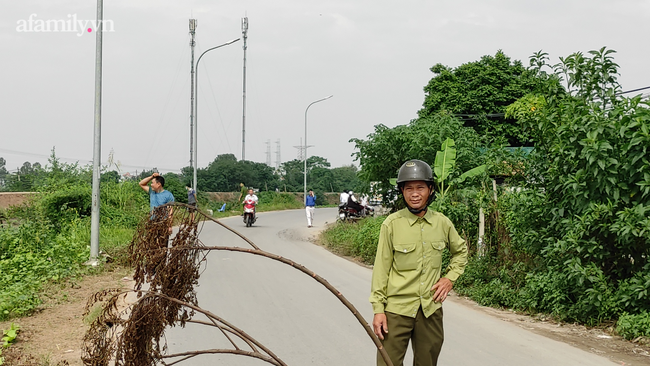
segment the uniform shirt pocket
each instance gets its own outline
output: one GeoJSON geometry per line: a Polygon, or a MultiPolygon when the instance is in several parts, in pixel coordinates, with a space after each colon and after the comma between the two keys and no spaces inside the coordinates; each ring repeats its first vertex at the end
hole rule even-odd
{"type": "Polygon", "coordinates": [[[418,257],[415,252],[416,247],[416,243],[408,243],[404,244],[394,244],[394,260],[395,266],[398,271],[406,271],[413,270],[417,269],[418,265],[418,257]]]}
{"type": "Polygon", "coordinates": [[[442,264],[442,253],[446,246],[446,242],[444,241],[433,241],[431,242],[432,252],[432,264],[434,268],[440,268],[442,264]]]}

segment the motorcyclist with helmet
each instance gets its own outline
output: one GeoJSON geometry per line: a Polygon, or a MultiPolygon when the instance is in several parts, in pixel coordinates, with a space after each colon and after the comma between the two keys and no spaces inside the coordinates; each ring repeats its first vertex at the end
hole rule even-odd
{"type": "MultiPolygon", "coordinates": [[[[415,362],[419,365],[436,365],[444,338],[442,303],[447,297],[453,286],[454,281],[463,273],[467,260],[467,247],[450,220],[441,213],[428,209],[435,195],[433,174],[430,166],[423,161],[414,159],[404,163],[398,172],[397,185],[407,207],[388,216],[382,224],[373,271],[370,300],[374,310],[373,330],[381,341],[393,364],[402,365],[408,345],[411,340],[415,362]],[[451,256],[447,274],[442,277],[442,251],[447,246],[451,256]]],[[[376,365],[385,365],[378,351],[376,365]]]]}
{"type": "MultiPolygon", "coordinates": [[[[253,216],[256,221],[256,219],[255,208],[258,202],[258,197],[254,194],[254,190],[252,189],[248,189],[248,193],[245,197],[243,202],[241,203],[245,206],[247,205],[251,206],[251,204],[254,208],[254,212],[253,216]]],[[[244,222],[246,222],[246,216],[244,213],[244,222]]]]}
{"type": "Polygon", "coordinates": [[[354,209],[361,217],[365,216],[365,213],[364,206],[358,203],[356,198],[354,195],[353,191],[349,191],[348,195],[347,204],[348,207],[354,209]]]}

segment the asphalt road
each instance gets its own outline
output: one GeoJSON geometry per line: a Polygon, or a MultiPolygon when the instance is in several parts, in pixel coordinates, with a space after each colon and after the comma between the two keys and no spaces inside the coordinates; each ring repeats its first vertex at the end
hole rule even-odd
{"type": "MultiPolygon", "coordinates": [[[[218,251],[210,254],[198,288],[199,305],[232,323],[266,346],[289,365],[374,365],[376,352],[374,345],[354,316],[326,289],[310,277],[291,267],[267,258],[241,253],[218,251]]],[[[616,364],[606,359],[554,340],[541,336],[450,299],[444,302],[445,342],[438,365],[527,366],[611,366],[616,364]]],[[[306,240],[336,218],[336,209],[316,209],[314,228],[307,228],[304,210],[294,210],[259,214],[259,219],[253,227],[246,229],[240,217],[224,219],[223,222],[246,236],[262,249],[291,259],[307,267],[326,279],[359,309],[369,323],[372,319],[372,310],[368,300],[370,286],[371,270],[330,253],[306,240]]],[[[211,327],[189,324],[184,328],[171,328],[166,334],[170,353],[206,349],[231,348],[225,337],[211,327]]],[[[218,245],[247,247],[245,242],[214,223],[208,223],[202,228],[201,239],[207,246],[218,245]]],[[[243,356],[229,355],[204,355],[186,361],[181,365],[267,365],[263,361],[243,356]]],[[[404,365],[412,365],[410,352],[404,365]]]]}

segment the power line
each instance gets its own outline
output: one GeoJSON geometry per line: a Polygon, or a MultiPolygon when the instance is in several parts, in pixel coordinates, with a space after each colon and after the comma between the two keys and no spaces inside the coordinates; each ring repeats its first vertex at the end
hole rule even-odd
{"type": "MultiPolygon", "coordinates": [[[[0,153],[5,153],[14,155],[25,156],[29,156],[41,158],[46,158],[50,159],[51,155],[40,154],[36,153],[12,150],[0,148],[0,153]]],[[[64,157],[58,155],[55,157],[59,160],[76,163],[91,164],[93,160],[80,159],[76,158],[64,157]]],[[[146,167],[143,165],[136,165],[120,164],[121,167],[133,168],[136,169],[142,169],[146,170],[146,167]]],[[[180,168],[172,168],[158,167],[158,169],[169,171],[180,171],[180,168]]]]}
{"type": "Polygon", "coordinates": [[[639,88],[631,90],[621,92],[616,94],[617,95],[619,95],[634,92],[644,90],[650,89],[650,86],[646,86],[646,87],[639,88]]]}

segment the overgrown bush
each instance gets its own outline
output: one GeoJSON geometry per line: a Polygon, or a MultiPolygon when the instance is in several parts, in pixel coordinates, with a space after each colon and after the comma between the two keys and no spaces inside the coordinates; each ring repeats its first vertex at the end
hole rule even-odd
{"type": "MultiPolygon", "coordinates": [[[[489,233],[485,236],[492,246],[484,258],[473,259],[468,267],[466,275],[459,280],[457,290],[473,295],[478,301],[536,312],[549,313],[562,320],[580,321],[591,325],[620,318],[623,324],[632,317],[650,312],[650,302],[647,289],[650,283],[650,174],[646,171],[650,163],[650,104],[638,98],[624,98],[617,94],[621,87],[616,83],[617,65],[613,62],[611,50],[602,49],[585,55],[576,53],[562,60],[548,76],[559,81],[543,95],[530,96],[512,106],[508,111],[518,118],[535,144],[535,150],[527,159],[525,180],[522,192],[500,195],[499,202],[490,208],[489,233]],[[527,273],[523,282],[508,279],[522,278],[511,274],[516,265],[521,265],[527,273]],[[567,76],[568,93],[558,86],[562,76],[567,76]],[[486,267],[481,263],[489,263],[494,267],[482,272],[473,270],[486,267]],[[517,294],[509,302],[507,294],[517,294]],[[505,227],[505,234],[494,234],[505,227]],[[506,278],[500,274],[505,271],[509,274],[506,278]]],[[[531,61],[537,68],[545,66],[544,54],[537,54],[531,61]]],[[[647,327],[640,316],[639,328],[647,327]]],[[[634,334],[644,333],[638,329],[634,334]]]]}
{"type": "Polygon", "coordinates": [[[57,282],[79,272],[83,263],[89,256],[88,246],[79,233],[87,229],[79,220],[62,225],[63,230],[58,232],[52,229],[49,223],[32,221],[24,223],[17,227],[11,227],[0,229],[0,280],[3,285],[0,289],[0,320],[15,316],[26,315],[40,304],[39,291],[45,283],[57,282]]]}

